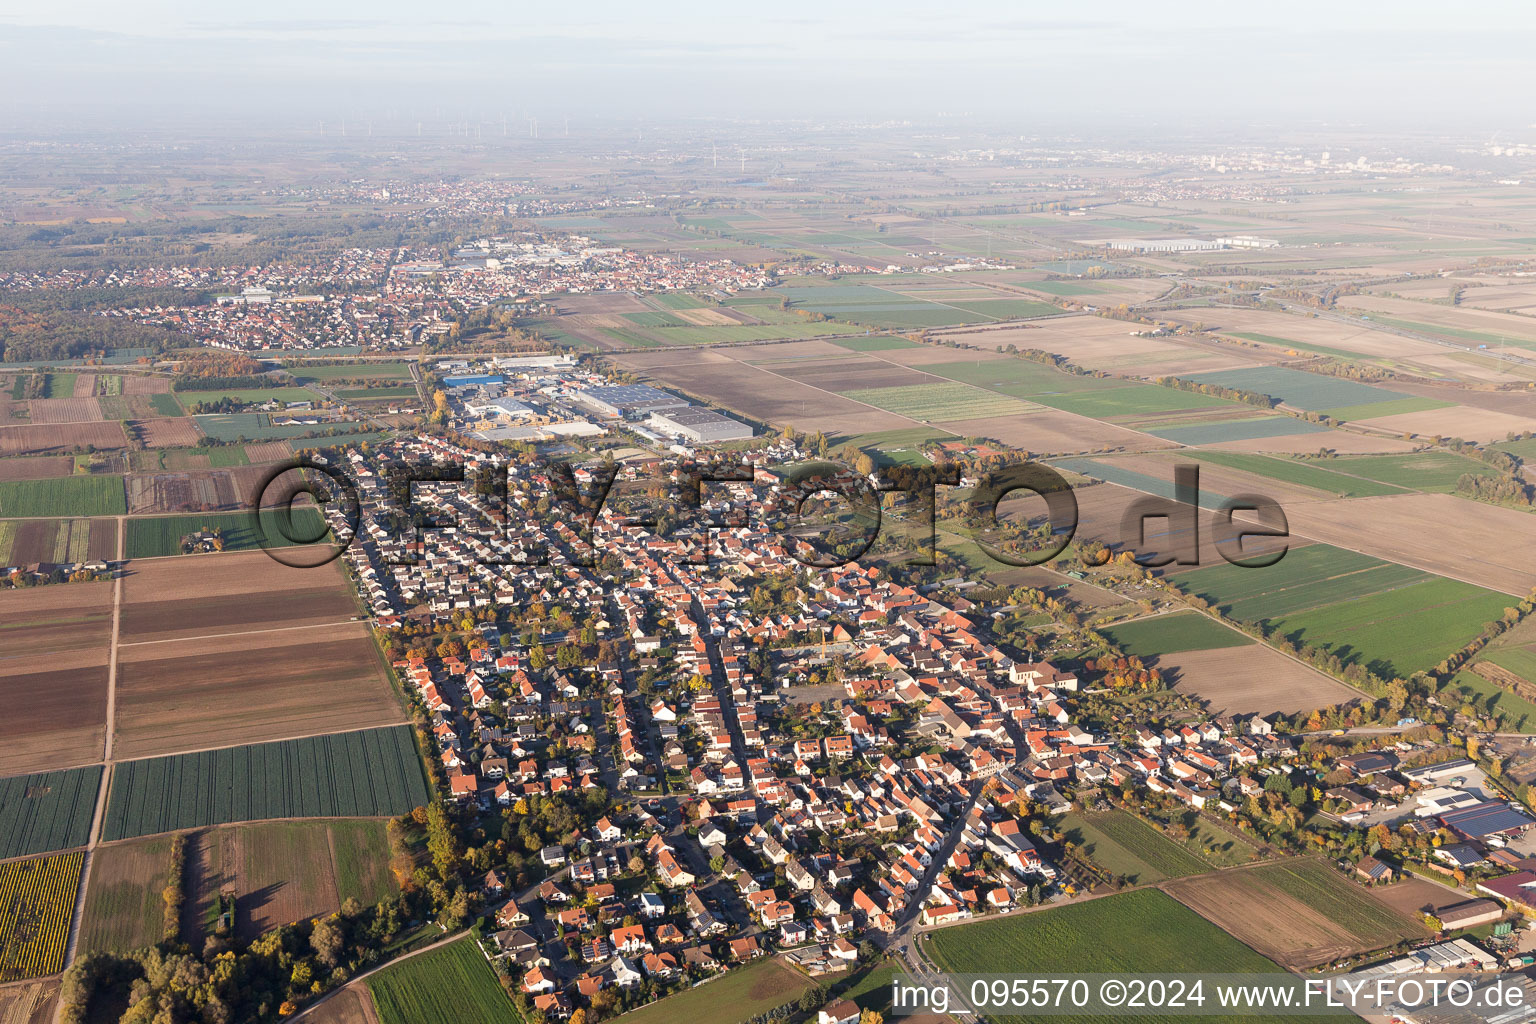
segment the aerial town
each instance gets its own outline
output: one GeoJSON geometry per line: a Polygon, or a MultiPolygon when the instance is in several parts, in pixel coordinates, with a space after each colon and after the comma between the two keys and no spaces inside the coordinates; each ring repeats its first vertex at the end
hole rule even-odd
{"type": "Polygon", "coordinates": [[[466,23],[459,12],[221,12],[207,19],[36,10],[10,20],[0,132],[0,701],[0,1024],[888,1024],[999,1024],[1038,1019],[1268,1019],[1267,1006],[1375,1024],[1525,1024],[1536,1019],[1536,208],[1536,138],[1520,105],[1521,33],[1459,8],[1457,31],[1406,6],[1386,37],[1341,7],[1286,38],[1237,8],[1173,38],[1139,7],[1093,21],[907,10],[896,3],[855,22],[832,6],[698,17],[607,8],[593,25],[543,7],[466,23]],[[1031,58],[1044,40],[1092,80],[1031,58]]]}

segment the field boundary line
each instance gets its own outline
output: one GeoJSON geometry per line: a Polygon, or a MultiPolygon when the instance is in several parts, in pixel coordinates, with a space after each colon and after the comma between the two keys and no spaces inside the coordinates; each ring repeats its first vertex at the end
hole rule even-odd
{"type": "Polygon", "coordinates": [[[226,638],[303,630],[318,628],[331,628],[347,625],[367,625],[366,620],[356,617],[348,619],[291,626],[272,627],[261,629],[165,638],[154,640],[133,641],[120,644],[122,648],[226,638]]]}
{"type": "MultiPolygon", "coordinates": [[[[95,850],[100,841],[112,774],[116,701],[116,684],[123,581],[123,574],[120,567],[113,579],[113,597],[109,651],[104,749],[101,780],[96,800],[90,833],[84,852],[74,911],[71,919],[63,962],[66,970],[74,961],[83,924],[83,918],[93,866],[95,850]]],[[[126,515],[116,516],[116,562],[122,564],[126,543],[126,515]]],[[[54,1021],[60,1020],[63,1005],[61,1001],[54,1021]]]]}

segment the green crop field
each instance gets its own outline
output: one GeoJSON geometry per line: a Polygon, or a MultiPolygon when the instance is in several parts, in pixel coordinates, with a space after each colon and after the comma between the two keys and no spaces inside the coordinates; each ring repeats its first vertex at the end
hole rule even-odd
{"type": "Polygon", "coordinates": [[[1236,404],[1224,399],[1151,384],[1115,388],[1087,394],[1061,395],[1034,394],[1029,396],[1035,402],[1093,418],[1103,419],[1135,415],[1150,415],[1177,411],[1224,407],[1232,408],[1236,404]]]}
{"type": "Polygon", "coordinates": [[[649,300],[668,309],[675,310],[683,310],[704,308],[707,304],[691,294],[683,292],[671,292],[669,293],[659,293],[648,296],[649,300]]]}
{"type": "Polygon", "coordinates": [[[1047,302],[1022,299],[984,299],[971,301],[958,301],[950,304],[959,309],[997,319],[1032,318],[1036,317],[1058,315],[1064,312],[1062,308],[1047,302]]]}
{"type": "Polygon", "coordinates": [[[1437,493],[1453,492],[1459,479],[1462,475],[1495,476],[1497,471],[1480,461],[1447,452],[1420,452],[1400,455],[1347,456],[1326,460],[1326,464],[1330,469],[1396,486],[1437,493]]]}
{"type": "Polygon", "coordinates": [[[84,517],[122,515],[127,511],[123,480],[117,476],[81,476],[4,482],[0,484],[0,517],[44,517],[51,518],[77,516],[84,517]]]}
{"type": "Polygon", "coordinates": [[[1252,638],[1197,612],[1189,611],[1139,620],[1104,628],[1101,632],[1129,655],[1144,657],[1188,651],[1226,648],[1249,645],[1255,642],[1252,638]]]}
{"type": "Polygon", "coordinates": [[[847,397],[901,415],[920,420],[959,420],[1024,413],[1031,407],[1021,401],[957,383],[937,383],[851,390],[840,392],[847,397]]]}
{"type": "Polygon", "coordinates": [[[1324,414],[1339,420],[1347,421],[1376,418],[1451,407],[1454,403],[1421,397],[1407,397],[1401,399],[1343,406],[1322,410],[1324,414]]]}
{"type": "Polygon", "coordinates": [[[280,818],[375,817],[402,814],[430,799],[422,767],[409,726],[397,726],[119,763],[113,777],[103,833],[108,841],[175,830],[236,822],[280,818]]]}
{"type": "Polygon", "coordinates": [[[291,364],[285,367],[299,382],[363,379],[410,380],[410,368],[405,362],[359,362],[346,364],[330,365],[291,364]]]}
{"type": "Polygon", "coordinates": [[[682,1020],[694,1024],[738,1024],[798,998],[802,993],[815,987],[814,983],[796,971],[772,959],[764,959],[729,972],[713,981],[648,1005],[617,1018],[625,1024],[673,1024],[682,1020]]]}
{"type": "Polygon", "coordinates": [[[1536,682],[1536,648],[1529,646],[1508,646],[1504,647],[1491,647],[1485,650],[1484,659],[1532,682],[1536,682]]]}
{"type": "Polygon", "coordinates": [[[48,373],[44,375],[45,379],[42,398],[67,398],[72,397],[75,383],[78,373],[48,373]]]}
{"type": "Polygon", "coordinates": [[[1415,398],[1415,396],[1345,379],[1322,376],[1280,367],[1253,367],[1248,368],[1189,375],[1186,379],[1199,383],[1210,383],[1269,395],[1297,408],[1314,411],[1415,398]]]}
{"type": "Polygon", "coordinates": [[[853,337],[834,340],[833,344],[851,351],[883,351],[917,347],[916,343],[900,338],[881,336],[871,336],[867,337],[853,337]]]}
{"type": "MultiPolygon", "coordinates": [[[[252,441],[287,439],[326,434],[330,430],[346,431],[356,427],[356,421],[342,421],[302,424],[273,425],[267,413],[199,414],[194,417],[202,431],[207,435],[224,442],[237,441],[241,439],[252,441]]],[[[346,439],[359,440],[355,435],[347,434],[346,439]]]]}
{"type": "Polygon", "coordinates": [[[0,778],[0,860],[68,849],[85,845],[88,840],[102,773],[100,765],[62,771],[0,778]]]}
{"type": "Polygon", "coordinates": [[[190,409],[197,403],[216,403],[226,398],[244,404],[259,404],[271,401],[287,404],[318,400],[319,394],[305,387],[266,388],[214,390],[192,390],[177,392],[176,395],[184,406],[190,409]]]}
{"type": "Polygon", "coordinates": [[[1032,290],[1060,296],[1075,296],[1091,294],[1095,294],[1102,290],[1098,285],[1069,281],[1035,281],[1025,283],[1024,287],[1032,290]]]}
{"type": "MultiPolygon", "coordinates": [[[[1066,458],[1049,463],[1055,468],[1116,484],[1169,499],[1176,499],[1176,491],[1170,466],[1167,478],[1129,469],[1112,459],[1066,458]]],[[[1198,501],[1201,508],[1216,509],[1226,500],[1225,496],[1201,486],[1198,501]]]]}
{"type": "Polygon", "coordinates": [[[1333,461],[1310,463],[1249,453],[1217,451],[1181,452],[1180,456],[1302,486],[1310,487],[1345,497],[1383,495],[1401,493],[1401,488],[1374,480],[1357,478],[1323,467],[1332,465],[1333,461]]]}
{"type": "MultiPolygon", "coordinates": [[[[961,974],[1042,973],[1059,972],[1066,963],[1074,973],[1140,973],[1200,971],[1219,973],[1283,973],[1280,967],[1233,938],[1159,890],[1145,889],[1084,902],[956,927],[931,931],[925,947],[942,971],[961,974]]],[[[1064,1021],[1165,1021],[1167,1017],[1126,1015],[1098,1017],[1076,1015],[1051,1018],[1064,1021]]],[[[1206,1015],[1199,1019],[1213,1022],[1255,1019],[1206,1015]]],[[[1026,1021],[1022,1016],[999,1016],[987,1018],[1005,1022],[1026,1021]]]]}
{"type": "Polygon", "coordinates": [[[681,327],[694,326],[687,321],[670,313],[655,311],[622,314],[623,319],[642,327],[681,327]]]}
{"type": "Polygon", "coordinates": [[[343,902],[351,896],[366,905],[375,903],[396,888],[393,876],[388,867],[391,855],[384,825],[376,821],[333,821],[327,826],[334,855],[338,898],[343,902]]]}
{"type": "MultiPolygon", "coordinates": [[[[1140,428],[1146,433],[1181,444],[1200,445],[1231,441],[1330,433],[1330,427],[1283,415],[1269,415],[1251,419],[1231,420],[1183,426],[1156,427],[1149,425],[1140,428]]],[[[1324,447],[1328,441],[1321,437],[1317,445],[1324,447]]]]}
{"type": "MultiPolygon", "coordinates": [[[[226,512],[128,518],[126,533],[126,556],[131,559],[181,555],[181,537],[204,530],[222,529],[225,551],[250,550],[262,547],[262,538],[255,529],[249,512],[226,512]]],[[[280,510],[266,508],[262,513],[263,520],[270,525],[265,531],[269,547],[288,547],[296,543],[286,539],[285,534],[300,538],[315,536],[326,526],[317,509],[310,508],[295,509],[290,524],[282,524],[280,510]]]]}
{"type": "Polygon", "coordinates": [[[1322,607],[1273,621],[1273,630],[1297,645],[1325,648],[1348,663],[1358,661],[1383,678],[1406,677],[1417,671],[1428,670],[1477,635],[1485,624],[1501,616],[1504,608],[1514,603],[1511,597],[1448,579],[1434,578],[1365,599],[1322,607]]]}
{"type": "Polygon", "coordinates": [[[334,392],[335,396],[344,401],[363,401],[416,398],[417,394],[416,388],[409,386],[396,387],[360,388],[339,389],[334,392]]]}
{"type": "Polygon", "coordinates": [[[1486,623],[1501,616],[1513,599],[1503,594],[1326,545],[1314,545],[1290,551],[1278,564],[1254,571],[1235,566],[1211,566],[1177,576],[1175,584],[1223,609],[1232,619],[1260,623],[1268,634],[1283,637],[1291,643],[1328,650],[1346,664],[1359,663],[1383,678],[1404,677],[1433,666],[1477,635],[1486,623]]]}
{"type": "Polygon", "coordinates": [[[1496,450],[1509,452],[1525,460],[1536,460],[1536,438],[1526,438],[1521,440],[1501,442],[1492,446],[1496,450]]]}
{"type": "Polygon", "coordinates": [[[493,970],[472,939],[465,938],[391,966],[364,981],[372,998],[381,1024],[491,1024],[520,1021],[520,1014],[504,992],[493,970]]]}
{"type": "Polygon", "coordinates": [[[1211,865],[1188,852],[1145,822],[1123,811],[1113,810],[1098,814],[1067,813],[1059,819],[1058,829],[1085,851],[1093,862],[1112,874],[1124,877],[1132,884],[1153,884],[1170,878],[1202,873],[1211,870],[1211,865]]]}
{"type": "Polygon", "coordinates": [[[149,396],[152,409],[160,416],[171,417],[185,415],[185,411],[173,393],[157,393],[149,396]]]}

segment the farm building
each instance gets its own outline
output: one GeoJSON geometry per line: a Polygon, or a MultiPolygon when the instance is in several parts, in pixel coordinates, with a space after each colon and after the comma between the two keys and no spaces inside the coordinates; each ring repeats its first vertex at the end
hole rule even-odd
{"type": "Polygon", "coordinates": [[[654,413],[648,421],[649,426],[662,433],[704,443],[752,438],[754,433],[751,427],[738,421],[706,409],[691,407],[654,413]]]}
{"type": "Polygon", "coordinates": [[[1536,913],[1536,874],[1525,869],[1511,874],[1485,880],[1477,883],[1477,889],[1486,894],[1497,897],[1515,905],[1520,909],[1528,913],[1536,913]]]}
{"type": "Polygon", "coordinates": [[[1453,930],[1474,927],[1498,920],[1503,914],[1503,908],[1493,899],[1473,899],[1437,909],[1436,915],[1446,930],[1453,930]]]}
{"type": "Polygon", "coordinates": [[[1504,803],[1496,801],[1486,801],[1440,815],[1441,824],[1467,839],[1483,839],[1488,837],[1520,835],[1536,823],[1530,816],[1504,803]]]}

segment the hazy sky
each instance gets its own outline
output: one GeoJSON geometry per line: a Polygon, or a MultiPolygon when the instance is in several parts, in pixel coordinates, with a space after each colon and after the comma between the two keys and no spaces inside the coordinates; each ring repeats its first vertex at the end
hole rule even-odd
{"type": "Polygon", "coordinates": [[[1225,117],[1526,125],[1536,121],[1536,2],[1303,0],[1262,5],[1196,0],[1104,0],[1088,6],[1051,3],[759,2],[755,4],[566,2],[268,0],[238,5],[177,0],[0,0],[0,115],[90,109],[132,120],[160,110],[264,111],[279,116],[376,116],[385,111],[531,111],[550,115],[926,118],[957,111],[1029,125],[1146,117],[1188,122],[1225,117]]]}

